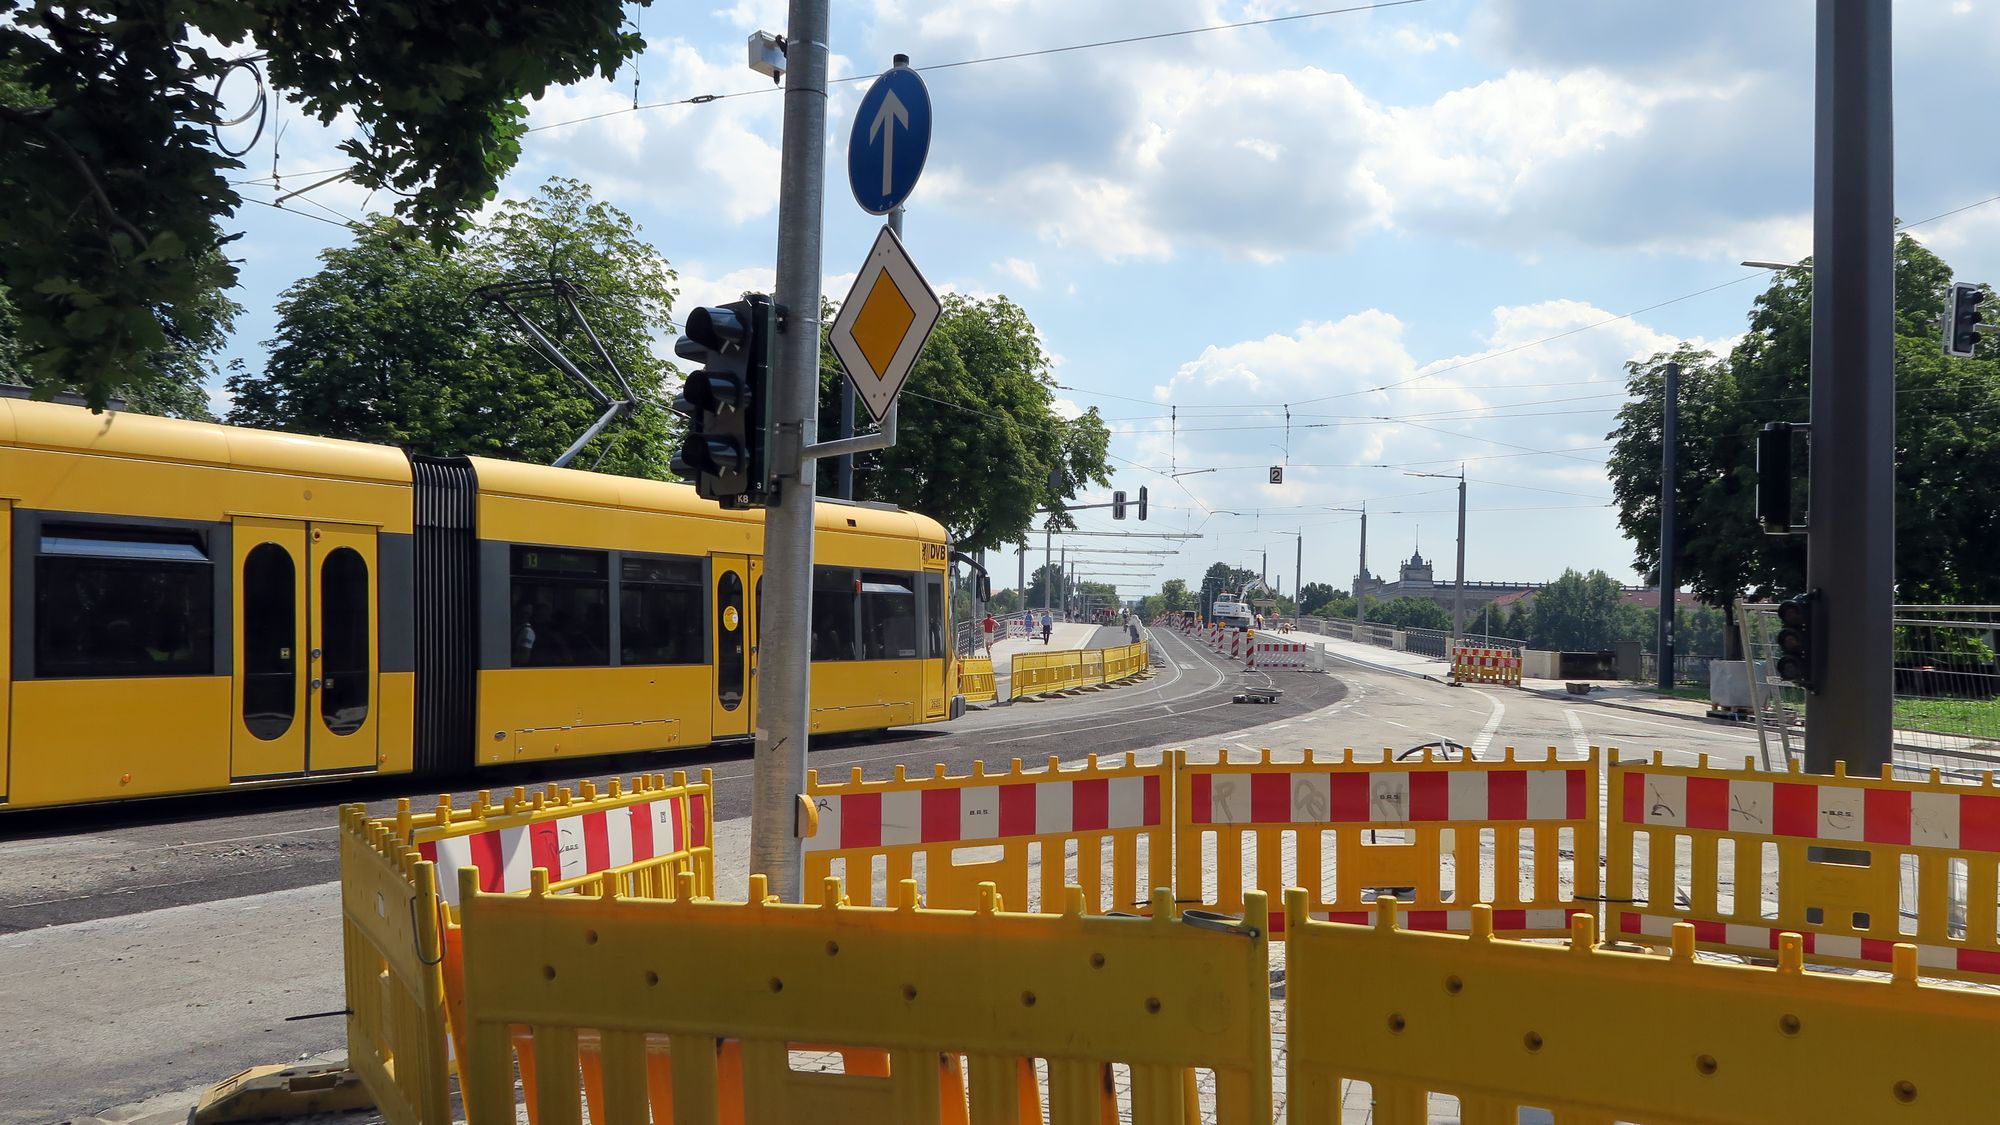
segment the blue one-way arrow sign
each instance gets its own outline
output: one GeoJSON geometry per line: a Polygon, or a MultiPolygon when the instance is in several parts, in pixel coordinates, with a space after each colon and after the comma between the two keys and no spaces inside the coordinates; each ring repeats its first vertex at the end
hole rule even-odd
{"type": "Polygon", "coordinates": [[[884,73],[873,83],[860,104],[851,133],[848,157],[849,182],[857,202],[870,214],[886,214],[907,199],[923,170],[931,140],[931,107],[926,86],[918,74],[906,66],[897,66],[884,73]]]}

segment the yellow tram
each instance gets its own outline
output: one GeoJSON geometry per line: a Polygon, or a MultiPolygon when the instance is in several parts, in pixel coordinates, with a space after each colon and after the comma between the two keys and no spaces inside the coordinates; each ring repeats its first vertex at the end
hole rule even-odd
{"type": "MultiPolygon", "coordinates": [[[[463,775],[483,765],[687,747],[750,737],[754,730],[762,513],[723,511],[682,485],[473,458],[431,458],[366,444],[0,398],[0,760],[0,809],[96,802],[363,774],[463,775]]],[[[821,501],[815,546],[811,703],[816,733],[938,722],[957,715],[943,528],[932,519],[884,506],[821,501]]]]}

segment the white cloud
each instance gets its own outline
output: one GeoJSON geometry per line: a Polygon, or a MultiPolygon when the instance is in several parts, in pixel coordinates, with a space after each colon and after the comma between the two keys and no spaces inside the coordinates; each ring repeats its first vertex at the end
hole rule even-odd
{"type": "Polygon", "coordinates": [[[1011,257],[995,264],[993,268],[999,272],[1013,278],[1031,289],[1039,289],[1041,284],[1038,268],[1033,261],[1011,257]]]}

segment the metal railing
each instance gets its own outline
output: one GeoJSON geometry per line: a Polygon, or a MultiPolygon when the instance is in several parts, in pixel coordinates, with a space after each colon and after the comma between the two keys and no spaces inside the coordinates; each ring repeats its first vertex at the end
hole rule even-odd
{"type": "MultiPolygon", "coordinates": [[[[2000,605],[1896,605],[1894,609],[1893,758],[1897,777],[1923,778],[1934,768],[1946,776],[1969,780],[2000,767],[2000,605]]],[[[1751,680],[1760,720],[1774,751],[1781,749],[1785,757],[1803,759],[1805,741],[1803,719],[1810,699],[1803,689],[1777,675],[1779,621],[1776,604],[1746,604],[1740,607],[1745,650],[1758,672],[1751,680]]]]}

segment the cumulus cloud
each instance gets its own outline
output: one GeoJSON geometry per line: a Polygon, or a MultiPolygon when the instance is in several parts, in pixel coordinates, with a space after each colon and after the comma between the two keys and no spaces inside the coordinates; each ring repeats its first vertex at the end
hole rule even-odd
{"type": "Polygon", "coordinates": [[[1038,268],[1034,262],[1019,258],[1009,258],[994,264],[993,269],[1016,280],[1030,289],[1039,289],[1041,284],[1038,268]]]}

